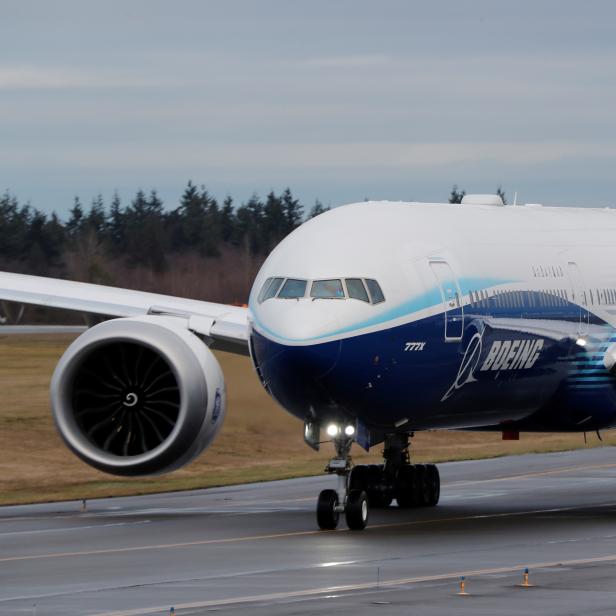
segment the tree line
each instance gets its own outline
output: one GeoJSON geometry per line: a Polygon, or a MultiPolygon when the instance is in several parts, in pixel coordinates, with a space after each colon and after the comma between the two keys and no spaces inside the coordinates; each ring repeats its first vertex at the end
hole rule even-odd
{"type": "MultiPolygon", "coordinates": [[[[5,263],[12,261],[23,269],[42,274],[62,266],[65,252],[78,249],[81,244],[94,242],[112,258],[123,258],[132,266],[145,265],[159,272],[168,268],[170,255],[194,251],[204,257],[220,257],[222,246],[245,247],[254,255],[266,255],[276,244],[304,221],[305,206],[287,189],[280,194],[271,191],[264,200],[255,195],[235,208],[232,197],[228,197],[221,203],[204,188],[188,182],[176,209],[165,209],[155,189],[148,194],[140,189],[129,203],[124,204],[116,192],[107,208],[101,195],[94,198],[87,209],[76,196],[67,220],[63,222],[55,213],[48,215],[28,204],[20,204],[16,197],[6,193],[0,197],[0,258],[5,263]]],[[[327,210],[318,200],[306,215],[312,217],[327,210]]]]}

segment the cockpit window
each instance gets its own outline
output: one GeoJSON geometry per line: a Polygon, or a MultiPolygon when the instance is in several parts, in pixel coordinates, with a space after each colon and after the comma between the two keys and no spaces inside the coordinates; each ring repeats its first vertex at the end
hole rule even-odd
{"type": "Polygon", "coordinates": [[[312,284],[310,296],[313,298],[334,299],[344,299],[345,296],[341,280],[339,279],[329,279],[327,280],[315,280],[312,284]]]}
{"type": "Polygon", "coordinates": [[[285,282],[280,291],[278,295],[279,298],[294,299],[304,297],[306,289],[307,284],[306,280],[297,279],[293,279],[289,278],[285,282]]]}
{"type": "Polygon", "coordinates": [[[259,295],[258,300],[260,303],[275,296],[280,288],[285,278],[278,277],[276,278],[271,278],[267,279],[259,295]]]}
{"type": "Polygon", "coordinates": [[[302,279],[279,277],[270,277],[265,280],[257,298],[259,304],[273,297],[281,299],[300,299],[306,297],[307,286],[310,286],[310,298],[315,299],[341,299],[350,298],[373,304],[377,304],[385,301],[384,295],[378,282],[374,279],[358,278],[345,278],[343,286],[343,279],[327,279],[310,281],[302,279]]]}
{"type": "Polygon", "coordinates": [[[385,301],[385,298],[379,284],[376,280],[372,279],[365,279],[366,284],[372,300],[372,303],[375,304],[385,301]]]}
{"type": "Polygon", "coordinates": [[[345,279],[348,295],[351,298],[357,299],[366,302],[370,301],[368,294],[361,278],[348,278],[345,279]]]}
{"type": "Polygon", "coordinates": [[[272,278],[268,278],[264,283],[259,293],[258,298],[257,298],[259,303],[263,302],[264,300],[265,295],[273,279],[272,278]]]}

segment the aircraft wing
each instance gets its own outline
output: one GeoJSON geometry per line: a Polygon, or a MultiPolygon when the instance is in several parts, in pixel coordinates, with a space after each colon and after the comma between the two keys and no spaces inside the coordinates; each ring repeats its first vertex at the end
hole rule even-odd
{"type": "Polygon", "coordinates": [[[126,317],[150,314],[171,315],[187,318],[189,329],[209,338],[212,347],[242,354],[248,354],[248,312],[246,308],[119,288],[66,280],[12,273],[0,272],[0,300],[71,310],[108,316],[126,317]]]}

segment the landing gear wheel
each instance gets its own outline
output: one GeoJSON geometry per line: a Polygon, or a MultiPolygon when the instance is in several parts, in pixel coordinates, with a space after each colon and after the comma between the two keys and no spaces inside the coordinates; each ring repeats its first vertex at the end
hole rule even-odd
{"type": "Polygon", "coordinates": [[[396,485],[396,499],[400,508],[405,508],[429,506],[434,506],[439,502],[440,494],[440,478],[437,466],[431,464],[425,465],[417,464],[419,465],[406,465],[400,468],[397,476],[396,485]]]}
{"type": "Polygon", "coordinates": [[[421,464],[414,465],[414,475],[413,494],[414,506],[424,506],[428,505],[430,497],[430,485],[428,479],[428,474],[426,466],[421,464]]]}
{"type": "Polygon", "coordinates": [[[391,504],[392,498],[386,493],[386,481],[384,467],[381,465],[367,465],[369,482],[364,489],[367,493],[370,505],[373,508],[386,508],[391,504]]]}
{"type": "Polygon", "coordinates": [[[350,476],[349,489],[354,490],[362,490],[366,492],[371,508],[387,508],[391,503],[392,497],[387,494],[384,487],[385,477],[383,466],[379,465],[358,465],[353,468],[350,476]]]}
{"type": "Polygon", "coordinates": [[[411,465],[401,466],[399,470],[396,483],[396,498],[399,508],[410,508],[414,506],[414,481],[415,475],[414,470],[414,466],[411,465]]]}
{"type": "Polygon", "coordinates": [[[364,490],[351,490],[348,495],[345,510],[346,521],[350,530],[363,530],[367,525],[369,510],[368,499],[364,490]]]}
{"type": "Polygon", "coordinates": [[[426,466],[426,478],[428,485],[429,498],[426,504],[429,506],[434,506],[438,504],[440,496],[440,475],[436,465],[431,464],[426,466]]]}
{"type": "Polygon", "coordinates": [[[337,528],[339,520],[339,514],[336,510],[338,503],[338,496],[336,490],[328,489],[320,492],[318,499],[316,512],[318,525],[321,530],[332,530],[337,528]]]}

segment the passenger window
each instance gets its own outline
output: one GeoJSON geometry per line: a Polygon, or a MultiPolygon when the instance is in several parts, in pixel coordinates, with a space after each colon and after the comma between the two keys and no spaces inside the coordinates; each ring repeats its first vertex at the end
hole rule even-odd
{"type": "Polygon", "coordinates": [[[287,279],[282,287],[279,294],[278,293],[278,298],[292,299],[296,299],[304,297],[306,289],[307,284],[307,280],[295,279],[287,279]]]}
{"type": "Polygon", "coordinates": [[[365,279],[366,284],[372,300],[372,303],[375,304],[380,303],[385,301],[385,298],[379,284],[376,280],[370,279],[365,279]]]}
{"type": "Polygon", "coordinates": [[[264,293],[262,302],[268,299],[275,297],[283,282],[285,278],[278,277],[280,278],[273,278],[270,284],[267,289],[264,293]]]}
{"type": "Polygon", "coordinates": [[[333,299],[345,299],[344,289],[343,291],[342,283],[340,279],[328,279],[326,280],[315,280],[312,284],[310,296],[314,298],[333,299]]]}
{"type": "Polygon", "coordinates": [[[348,296],[351,298],[360,300],[369,303],[369,299],[368,294],[365,288],[362,280],[358,278],[347,278],[345,280],[347,288],[348,296]]]}

